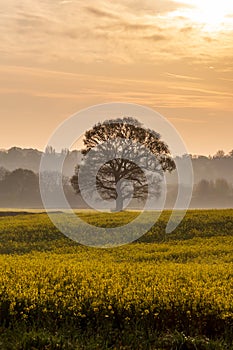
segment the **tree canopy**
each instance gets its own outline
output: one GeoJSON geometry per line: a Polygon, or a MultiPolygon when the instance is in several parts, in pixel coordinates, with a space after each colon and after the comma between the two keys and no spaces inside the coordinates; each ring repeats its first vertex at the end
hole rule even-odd
{"type": "Polygon", "coordinates": [[[124,201],[128,198],[135,198],[139,200],[145,200],[148,195],[158,197],[160,193],[160,184],[162,175],[166,171],[170,172],[176,168],[168,147],[165,142],[161,140],[160,134],[151,129],[145,128],[137,119],[127,117],[111,120],[107,120],[102,123],[95,124],[92,129],[86,131],[84,138],[83,160],[80,166],[76,167],[74,175],[71,180],[71,184],[77,193],[84,191],[92,196],[93,190],[90,184],[90,175],[95,176],[96,184],[96,188],[101,198],[107,200],[111,199],[116,201],[116,211],[121,211],[123,207],[124,201]],[[80,175],[82,171],[82,183],[80,189],[80,175]]]}

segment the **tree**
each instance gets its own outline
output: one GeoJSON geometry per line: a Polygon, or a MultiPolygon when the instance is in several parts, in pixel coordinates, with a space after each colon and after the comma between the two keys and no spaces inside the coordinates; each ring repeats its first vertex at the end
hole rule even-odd
{"type": "Polygon", "coordinates": [[[4,179],[10,172],[5,168],[1,166],[0,167],[0,181],[4,180],[4,179]]]}
{"type": "Polygon", "coordinates": [[[85,133],[84,140],[85,149],[81,150],[83,157],[82,165],[75,168],[75,174],[71,179],[71,183],[76,192],[80,194],[80,173],[82,172],[82,179],[87,179],[82,182],[82,190],[92,193],[92,189],[89,182],[90,174],[98,170],[95,177],[96,183],[96,188],[101,198],[105,200],[116,200],[116,211],[121,211],[125,200],[129,198],[135,198],[142,201],[146,199],[148,195],[158,196],[160,192],[160,184],[162,173],[166,171],[170,172],[175,169],[175,165],[167,145],[161,139],[160,135],[152,130],[144,128],[140,122],[133,118],[125,117],[121,119],[107,120],[103,123],[99,123],[85,133]],[[149,186],[148,181],[154,186],[149,186]]]}
{"type": "Polygon", "coordinates": [[[45,150],[45,153],[48,155],[55,155],[56,154],[56,150],[51,146],[47,146],[45,150]]]}
{"type": "Polygon", "coordinates": [[[25,169],[20,169],[20,168],[10,172],[9,171],[1,183],[2,187],[1,193],[2,192],[10,193],[15,193],[15,195],[22,196],[30,198],[35,192],[39,192],[39,181],[38,177],[33,171],[25,169]]]}
{"type": "Polygon", "coordinates": [[[218,159],[224,158],[225,156],[225,152],[222,150],[218,150],[214,156],[213,157],[213,158],[218,159]]]}
{"type": "Polygon", "coordinates": [[[211,181],[205,180],[207,179],[202,179],[196,186],[195,191],[195,195],[201,198],[205,198],[206,199],[210,196],[214,194],[214,183],[211,181]]]}
{"type": "Polygon", "coordinates": [[[1,193],[0,199],[3,206],[19,207],[33,206],[41,203],[39,188],[39,180],[38,175],[30,170],[24,169],[17,169],[11,172],[8,172],[2,181],[0,181],[0,195],[1,193]]]}
{"type": "Polygon", "coordinates": [[[222,178],[217,178],[215,182],[215,194],[220,197],[226,197],[230,195],[231,193],[231,187],[229,183],[226,180],[222,178]]]}

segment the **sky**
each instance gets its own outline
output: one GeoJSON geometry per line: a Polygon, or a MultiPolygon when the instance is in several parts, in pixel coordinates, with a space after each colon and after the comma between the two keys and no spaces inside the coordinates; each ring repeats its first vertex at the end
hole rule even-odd
{"type": "Polygon", "coordinates": [[[13,146],[43,149],[55,128],[71,115],[84,108],[97,104],[111,102],[130,102],[149,107],[160,113],[171,122],[181,135],[185,142],[189,153],[206,155],[213,154],[220,148],[227,152],[233,149],[232,133],[233,123],[233,0],[213,0],[122,0],[115,2],[100,0],[93,1],[71,0],[0,0],[0,28],[1,32],[0,49],[0,148],[8,149],[13,146]]]}

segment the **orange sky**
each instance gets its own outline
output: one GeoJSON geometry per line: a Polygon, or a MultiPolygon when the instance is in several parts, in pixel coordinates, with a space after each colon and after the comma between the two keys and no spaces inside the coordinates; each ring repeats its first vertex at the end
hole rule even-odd
{"type": "Polygon", "coordinates": [[[0,53],[0,116],[1,120],[0,139],[0,148],[8,148],[12,146],[29,147],[43,149],[51,133],[62,121],[82,108],[98,103],[115,102],[131,102],[151,107],[169,119],[179,131],[187,145],[189,152],[195,154],[213,154],[219,149],[223,149],[227,152],[233,149],[232,133],[233,127],[233,65],[233,2],[228,0],[214,2],[210,0],[181,0],[177,2],[168,0],[125,0],[114,3],[102,0],[91,1],[71,0],[56,1],[52,0],[11,0],[5,1],[1,0],[0,23],[1,30],[0,53]]]}

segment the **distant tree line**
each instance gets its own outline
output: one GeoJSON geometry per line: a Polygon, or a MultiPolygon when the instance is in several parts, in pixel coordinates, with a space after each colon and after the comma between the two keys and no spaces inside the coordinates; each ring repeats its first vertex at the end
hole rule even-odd
{"type": "MultiPolygon", "coordinates": [[[[224,151],[219,150],[216,154],[212,156],[190,155],[192,160],[196,184],[203,179],[210,181],[215,181],[218,179],[224,179],[231,184],[233,184],[233,150],[225,155],[224,151]]],[[[0,166],[11,172],[19,168],[31,170],[35,173],[39,172],[40,161],[43,154],[43,152],[33,149],[24,149],[17,147],[13,147],[8,150],[0,150],[0,166]]],[[[57,160],[60,156],[65,154],[65,160],[63,169],[65,176],[69,177],[73,176],[75,167],[80,161],[82,156],[80,151],[76,150],[71,151],[63,150],[60,153],[56,152],[54,148],[48,147],[45,152],[50,156],[51,171],[53,167],[53,162],[57,160]]],[[[177,176],[175,170],[173,173],[168,175],[167,182],[170,184],[175,184],[177,176]]],[[[182,162],[187,155],[183,155],[182,157],[176,157],[176,162],[182,162]]]]}
{"type": "MultiPolygon", "coordinates": [[[[39,175],[30,170],[26,169],[18,169],[10,171],[0,166],[0,207],[13,208],[43,208],[39,188],[39,175]]],[[[198,183],[194,185],[193,195],[191,205],[194,208],[214,208],[233,207],[233,185],[225,179],[220,178],[215,180],[202,179],[198,183]]],[[[86,208],[85,202],[75,192],[70,183],[70,178],[65,176],[62,178],[64,191],[68,201],[73,208],[86,208]]],[[[172,184],[168,185],[167,207],[173,207],[177,193],[177,185],[172,184]]],[[[47,178],[48,190],[56,192],[56,180],[59,175],[55,172],[49,172],[46,174],[47,178]]]]}
{"type": "MultiPolygon", "coordinates": [[[[0,166],[0,207],[15,208],[43,208],[40,192],[39,181],[39,175],[30,170],[21,168],[14,170],[11,172],[0,166]]],[[[69,198],[71,205],[79,207],[84,204],[79,203],[80,199],[78,199],[73,190],[70,184],[69,177],[63,176],[62,181],[65,194],[67,198],[69,198]]],[[[45,174],[46,178],[47,190],[53,192],[56,196],[57,188],[57,183],[56,179],[60,175],[55,172],[49,172],[45,174]]]]}
{"type": "Polygon", "coordinates": [[[216,179],[215,181],[202,179],[195,187],[193,194],[193,199],[192,204],[195,204],[199,207],[207,207],[215,204],[215,203],[220,205],[224,207],[233,207],[233,186],[224,179],[216,179]]]}
{"type": "Polygon", "coordinates": [[[8,150],[0,150],[0,167],[3,167],[11,171],[21,168],[22,169],[26,169],[31,170],[36,173],[40,172],[39,171],[40,163],[42,155],[45,153],[50,157],[51,168],[54,162],[60,157],[65,155],[64,172],[65,176],[72,176],[74,172],[74,169],[81,156],[79,151],[77,150],[70,151],[66,149],[61,150],[61,152],[57,152],[52,146],[48,146],[44,153],[35,149],[24,149],[17,147],[13,147],[8,150]]]}
{"type": "MultiPolygon", "coordinates": [[[[233,184],[233,150],[227,154],[224,153],[224,151],[219,150],[215,155],[211,156],[193,155],[189,155],[191,157],[194,174],[194,183],[196,184],[200,182],[201,180],[205,179],[208,181],[215,181],[219,179],[225,179],[229,184],[233,184]]],[[[176,181],[177,175],[178,174],[174,173],[168,177],[168,183],[173,185],[176,181]]],[[[182,163],[183,159],[188,156],[188,155],[184,155],[181,157],[176,157],[176,163],[182,163]]]]}
{"type": "MultiPolygon", "coordinates": [[[[40,163],[43,152],[33,149],[24,149],[17,147],[13,147],[8,150],[0,150],[0,207],[5,207],[12,208],[16,207],[23,208],[42,208],[42,204],[39,187],[39,177],[38,175],[40,163]]],[[[192,207],[233,207],[233,150],[226,154],[223,150],[219,150],[213,156],[187,155],[179,156],[175,158],[176,163],[182,163],[187,156],[191,156],[194,172],[194,184],[193,196],[191,204],[192,207]]],[[[70,151],[65,149],[58,153],[52,146],[46,148],[45,153],[49,158],[50,170],[47,175],[48,190],[56,192],[56,178],[58,175],[53,171],[54,165],[60,157],[65,157],[63,172],[63,185],[66,196],[72,207],[85,208],[85,204],[79,195],[76,194],[70,183],[70,179],[74,174],[74,169],[80,162],[82,156],[80,151],[76,150],[70,151]]],[[[167,175],[168,192],[167,201],[167,206],[172,207],[176,198],[177,192],[177,174],[175,170],[173,173],[167,175]]]]}

